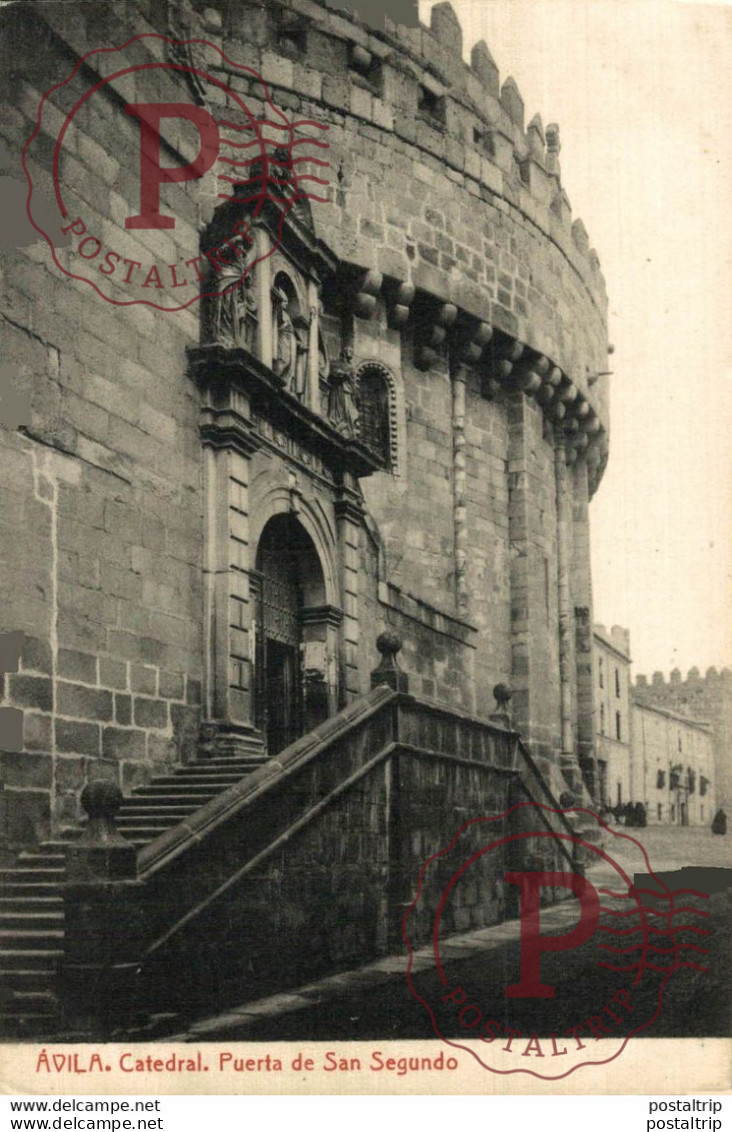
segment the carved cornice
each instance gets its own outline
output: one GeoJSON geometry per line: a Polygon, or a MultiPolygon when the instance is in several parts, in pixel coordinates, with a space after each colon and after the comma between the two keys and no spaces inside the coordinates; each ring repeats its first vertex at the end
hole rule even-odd
{"type": "Polygon", "coordinates": [[[348,495],[342,497],[335,501],[334,507],[336,519],[347,521],[359,526],[363,523],[365,512],[362,502],[355,496],[348,495]]]}
{"type": "Polygon", "coordinates": [[[299,611],[299,620],[301,625],[327,625],[334,628],[338,628],[342,624],[344,617],[344,613],[342,609],[330,604],[305,607],[299,611]]]}
{"type": "MultiPolygon", "coordinates": [[[[344,436],[326,420],[314,412],[285,390],[283,381],[244,348],[228,348],[216,345],[192,347],[188,352],[190,373],[203,392],[233,386],[247,397],[251,413],[269,420],[278,428],[290,435],[302,445],[315,451],[327,466],[351,472],[356,477],[368,476],[382,467],[381,462],[358,438],[344,436]]],[[[255,427],[243,417],[222,423],[212,419],[205,421],[209,443],[222,430],[218,427],[233,429],[229,435],[233,441],[244,443],[255,427]]],[[[205,405],[203,411],[209,415],[227,411],[227,407],[210,409],[205,405]]]]}

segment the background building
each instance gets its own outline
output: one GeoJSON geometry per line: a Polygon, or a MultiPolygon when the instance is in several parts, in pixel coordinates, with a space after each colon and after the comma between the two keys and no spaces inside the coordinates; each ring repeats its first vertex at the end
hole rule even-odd
{"type": "Polygon", "coordinates": [[[631,788],[634,800],[642,801],[645,805],[648,824],[687,825],[709,826],[716,811],[716,793],[713,734],[709,726],[662,708],[634,703],[632,709],[632,777],[631,788]]]}
{"type": "Polygon", "coordinates": [[[594,627],[594,654],[593,661],[596,703],[597,739],[597,763],[598,769],[595,798],[599,804],[614,807],[632,800],[631,781],[632,736],[631,729],[630,647],[628,630],[614,625],[609,632],[601,624],[594,627]]]}
{"type": "Polygon", "coordinates": [[[726,667],[720,671],[711,666],[703,678],[697,668],[690,669],[684,681],[678,669],[674,669],[667,681],[662,672],[654,672],[650,682],[646,675],[636,675],[634,696],[637,703],[666,709],[688,718],[706,721],[710,726],[713,739],[717,803],[728,810],[732,807],[732,672],[726,667]]]}
{"type": "Polygon", "coordinates": [[[723,746],[715,730],[712,713],[700,723],[680,708],[693,703],[702,708],[713,702],[721,704],[727,676],[711,675],[712,696],[705,694],[705,684],[693,669],[689,676],[692,694],[687,694],[676,673],[668,687],[657,673],[649,690],[645,677],[639,675],[634,688],[631,684],[630,631],[614,625],[609,632],[601,625],[595,625],[593,662],[597,716],[597,761],[598,773],[595,801],[610,808],[642,803],[648,824],[683,825],[710,825],[719,800],[718,763],[723,746]]]}

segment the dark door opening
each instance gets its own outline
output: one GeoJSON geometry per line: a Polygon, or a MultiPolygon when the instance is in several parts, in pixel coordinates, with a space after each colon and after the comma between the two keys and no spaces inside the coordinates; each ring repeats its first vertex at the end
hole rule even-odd
{"type": "Polygon", "coordinates": [[[277,753],[296,739],[301,732],[300,725],[300,679],[298,650],[293,646],[267,637],[264,644],[265,658],[265,683],[267,702],[267,746],[270,754],[277,753]]]}
{"type": "Polygon", "coordinates": [[[256,557],[257,583],[257,643],[256,656],[257,722],[265,733],[268,754],[276,754],[327,716],[327,708],[314,714],[313,707],[319,705],[319,693],[325,690],[325,673],[314,673],[305,667],[305,644],[303,628],[303,611],[324,602],[324,578],[315,546],[306,531],[294,516],[283,514],[272,517],[262,532],[256,557]]]}

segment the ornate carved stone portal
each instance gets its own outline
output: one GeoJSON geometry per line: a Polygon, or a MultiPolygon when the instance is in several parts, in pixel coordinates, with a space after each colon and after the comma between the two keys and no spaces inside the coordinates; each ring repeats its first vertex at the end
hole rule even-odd
{"type": "Polygon", "coordinates": [[[233,198],[217,210],[202,243],[208,265],[202,345],[190,351],[191,372],[200,389],[206,516],[205,610],[208,624],[204,710],[213,752],[248,751],[263,740],[270,756],[322,721],[360,691],[356,653],[358,641],[359,548],[362,512],[358,479],[378,469],[382,462],[374,447],[364,444],[358,428],[357,383],[350,344],[331,365],[322,326],[321,285],[326,281],[333,295],[339,265],[308,225],[309,210],[279,209],[272,201],[254,218],[246,201],[233,198]]]}

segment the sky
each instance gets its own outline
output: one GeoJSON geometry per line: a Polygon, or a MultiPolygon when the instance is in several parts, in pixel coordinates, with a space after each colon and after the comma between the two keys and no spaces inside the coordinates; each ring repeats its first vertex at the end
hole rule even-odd
{"type": "MultiPolygon", "coordinates": [[[[732,665],[732,160],[732,6],[668,0],[452,0],[464,31],[465,58],[476,41],[484,38],[504,78],[512,74],[524,98],[527,123],[538,110],[544,123],[560,124],[562,182],[576,218],[581,216],[599,256],[608,291],[611,389],[610,462],[591,506],[594,620],[630,628],[634,673],[732,665]]],[[[427,24],[432,3],[420,2],[420,18],[427,24]]]]}

